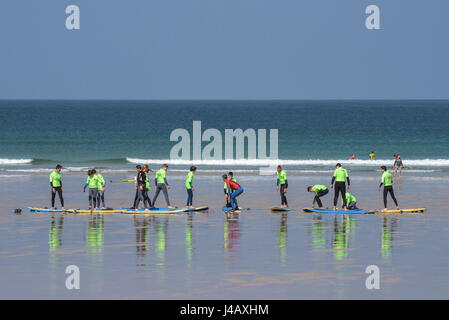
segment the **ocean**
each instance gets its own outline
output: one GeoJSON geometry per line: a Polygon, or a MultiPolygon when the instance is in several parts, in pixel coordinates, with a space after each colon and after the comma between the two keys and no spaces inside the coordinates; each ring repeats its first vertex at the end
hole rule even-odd
{"type": "MultiPolygon", "coordinates": [[[[2,100],[0,106],[0,172],[20,171],[24,172],[47,171],[60,162],[70,171],[86,170],[90,166],[114,171],[131,170],[136,163],[146,163],[159,165],[166,162],[181,170],[185,170],[191,164],[201,164],[205,170],[239,169],[251,171],[275,162],[249,159],[246,152],[244,158],[216,162],[206,161],[179,161],[170,158],[170,151],[176,142],[170,141],[170,133],[177,128],[185,129],[192,135],[193,121],[201,121],[202,132],[210,128],[217,129],[224,135],[225,129],[266,129],[269,142],[269,129],[278,129],[278,160],[293,172],[331,170],[337,161],[354,170],[377,170],[380,165],[393,166],[393,154],[401,154],[405,167],[411,172],[446,172],[449,168],[449,101],[334,101],[330,100],[316,101],[33,101],[10,101],[2,100]],[[368,156],[372,150],[376,153],[376,161],[370,161],[368,156]],[[357,160],[347,162],[352,153],[357,160]]],[[[202,148],[208,143],[202,142],[202,148]]]]}

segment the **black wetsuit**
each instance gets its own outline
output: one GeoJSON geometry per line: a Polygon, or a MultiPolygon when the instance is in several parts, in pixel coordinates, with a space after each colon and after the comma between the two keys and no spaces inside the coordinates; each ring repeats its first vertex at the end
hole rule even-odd
{"type": "MultiPolygon", "coordinates": [[[[333,177],[331,182],[331,186],[335,182],[335,184],[334,189],[335,187],[334,196],[334,206],[337,206],[338,196],[340,192],[342,197],[344,207],[348,206],[347,205],[346,196],[346,182],[342,181],[335,181],[335,177],[333,177]]],[[[350,181],[349,177],[345,178],[347,179],[348,186],[350,186],[350,181]]]]}

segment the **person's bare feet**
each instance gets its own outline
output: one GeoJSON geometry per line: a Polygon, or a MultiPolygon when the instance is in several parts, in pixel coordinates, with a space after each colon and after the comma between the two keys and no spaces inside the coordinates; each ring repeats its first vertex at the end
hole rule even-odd
{"type": "Polygon", "coordinates": [[[336,211],[336,207],[334,205],[333,210],[334,211],[336,211]]]}
{"type": "Polygon", "coordinates": [[[396,206],[396,210],[400,210],[399,206],[396,206]]]}
{"type": "Polygon", "coordinates": [[[384,212],[388,211],[388,208],[385,208],[381,211],[384,212]]]}

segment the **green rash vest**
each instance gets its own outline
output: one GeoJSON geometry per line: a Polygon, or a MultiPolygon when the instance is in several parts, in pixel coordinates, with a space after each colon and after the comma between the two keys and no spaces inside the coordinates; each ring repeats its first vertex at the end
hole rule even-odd
{"type": "Polygon", "coordinates": [[[97,173],[98,183],[98,190],[102,191],[102,190],[105,185],[105,181],[102,175],[98,174],[97,173]]]}
{"type": "Polygon", "coordinates": [[[287,179],[287,175],[285,171],[283,170],[279,171],[281,172],[277,172],[277,182],[278,186],[279,184],[281,185],[285,184],[285,183],[287,179]]]}
{"type": "Polygon", "coordinates": [[[186,189],[192,189],[191,183],[192,185],[193,183],[194,173],[193,171],[189,171],[189,173],[188,173],[186,178],[185,185],[186,189]]]}
{"type": "MultiPolygon", "coordinates": [[[[228,191],[228,190],[226,181],[225,183],[224,181],[224,187],[226,195],[228,191]]],[[[238,183],[236,179],[234,178],[232,178],[231,181],[238,183]]]]}
{"type": "Polygon", "coordinates": [[[336,169],[335,169],[334,173],[335,181],[338,182],[345,182],[347,177],[349,177],[347,170],[341,167],[336,169]]]}
{"type": "MultiPolygon", "coordinates": [[[[357,198],[351,194],[347,192],[346,193],[346,200],[347,204],[354,203],[352,202],[357,202],[357,198]]],[[[342,203],[344,203],[343,199],[341,199],[342,201],[342,203]]]]}
{"type": "Polygon", "coordinates": [[[166,172],[163,168],[159,169],[156,173],[155,177],[158,184],[165,184],[166,172]]]}
{"type": "Polygon", "coordinates": [[[88,185],[89,189],[98,189],[99,180],[97,175],[92,175],[87,177],[86,184],[88,185]]]}
{"type": "Polygon", "coordinates": [[[382,182],[384,186],[389,187],[387,186],[392,186],[393,182],[392,174],[387,171],[386,171],[382,174],[382,178],[381,182],[382,182]]]}
{"type": "Polygon", "coordinates": [[[145,185],[147,190],[151,190],[151,186],[149,182],[149,172],[145,172],[146,174],[145,185]]]}
{"type": "Polygon", "coordinates": [[[60,187],[61,185],[61,173],[56,172],[58,171],[53,171],[50,175],[50,182],[53,188],[54,187],[60,187]]]}
{"type": "Polygon", "coordinates": [[[314,195],[317,195],[318,191],[322,191],[327,189],[327,187],[323,185],[314,185],[312,189],[314,193],[314,195]]]}

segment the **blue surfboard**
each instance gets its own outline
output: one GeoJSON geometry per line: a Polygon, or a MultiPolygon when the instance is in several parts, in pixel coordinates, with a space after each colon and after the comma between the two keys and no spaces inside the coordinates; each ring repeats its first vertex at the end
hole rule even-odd
{"type": "Polygon", "coordinates": [[[307,208],[303,208],[304,212],[311,213],[331,214],[374,214],[377,212],[373,211],[369,211],[361,209],[349,210],[348,211],[342,210],[337,210],[335,211],[331,209],[321,209],[307,208]]]}

